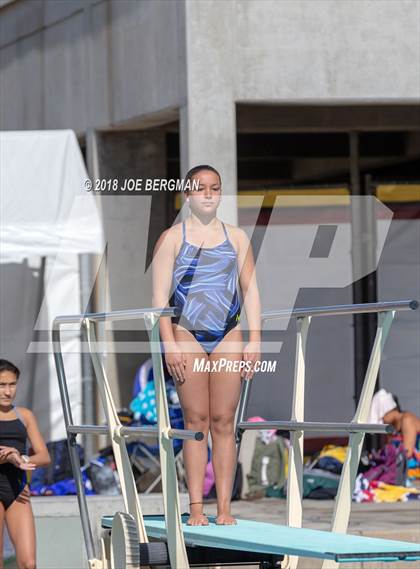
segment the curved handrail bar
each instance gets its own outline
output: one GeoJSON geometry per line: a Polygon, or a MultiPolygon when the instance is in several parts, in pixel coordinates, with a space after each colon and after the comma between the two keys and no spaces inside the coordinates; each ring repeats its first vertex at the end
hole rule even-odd
{"type": "Polygon", "coordinates": [[[331,432],[341,431],[349,433],[362,432],[376,434],[374,433],[390,434],[394,432],[393,426],[388,424],[377,424],[349,422],[344,423],[332,422],[309,422],[287,421],[270,421],[250,422],[242,421],[237,424],[237,429],[248,430],[263,430],[272,429],[288,431],[331,432]]]}
{"type": "Polygon", "coordinates": [[[345,315],[354,314],[375,313],[387,311],[391,311],[416,310],[420,304],[417,300],[409,300],[405,301],[395,301],[372,303],[327,306],[307,308],[300,308],[289,310],[285,309],[281,310],[265,311],[261,316],[263,321],[285,317],[290,317],[294,318],[314,316],[345,315]]]}
{"type": "MultiPolygon", "coordinates": [[[[151,314],[155,314],[161,316],[173,316],[178,314],[179,308],[151,308],[149,309],[138,309],[118,311],[107,313],[89,313],[77,315],[59,316],[53,320],[52,335],[53,351],[59,383],[59,387],[63,408],[63,413],[67,430],[74,435],[79,434],[99,434],[103,433],[103,426],[95,425],[74,425],[73,422],[70,402],[66,391],[64,365],[61,349],[61,332],[60,327],[62,324],[75,323],[81,323],[86,319],[94,321],[99,321],[106,320],[110,315],[112,320],[134,319],[143,317],[151,314]]],[[[193,431],[185,429],[170,429],[167,436],[172,439],[193,439],[199,441],[203,440],[204,434],[199,431],[193,431]]],[[[124,436],[148,435],[155,427],[127,427],[123,426],[121,431],[124,436]]]]}
{"type": "MultiPolygon", "coordinates": [[[[275,310],[263,312],[261,316],[262,320],[267,320],[285,317],[295,317],[337,315],[375,313],[392,310],[396,311],[411,310],[416,310],[419,306],[418,300],[407,300],[405,301],[387,301],[383,302],[341,305],[275,310]]],[[[143,318],[148,315],[156,314],[160,317],[170,317],[179,315],[179,308],[173,307],[169,308],[154,308],[121,310],[108,312],[88,313],[76,315],[69,315],[57,316],[53,322],[53,328],[62,324],[80,323],[85,319],[97,322],[108,320],[108,321],[129,320],[143,318]]]]}
{"type": "MultiPolygon", "coordinates": [[[[132,427],[123,426],[120,431],[121,435],[127,438],[137,438],[139,434],[145,437],[155,437],[159,435],[158,426],[132,427]]],[[[109,429],[107,425],[72,425],[68,427],[68,432],[74,434],[105,435],[109,435],[109,429]]],[[[167,434],[170,439],[195,440],[200,441],[204,439],[204,432],[179,429],[170,429],[167,434]]]]}
{"type": "Polygon", "coordinates": [[[170,317],[179,315],[180,311],[181,310],[177,307],[169,308],[154,308],[121,310],[108,312],[88,313],[73,315],[69,315],[57,316],[53,321],[53,328],[57,325],[75,323],[80,323],[86,319],[94,322],[128,320],[143,318],[148,315],[155,314],[160,317],[165,316],[170,316],[170,317]]]}

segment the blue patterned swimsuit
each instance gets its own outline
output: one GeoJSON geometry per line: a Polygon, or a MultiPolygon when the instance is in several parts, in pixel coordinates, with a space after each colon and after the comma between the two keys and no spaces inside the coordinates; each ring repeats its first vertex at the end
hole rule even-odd
{"type": "Polygon", "coordinates": [[[224,242],[212,248],[205,248],[196,246],[186,241],[186,233],[185,222],[182,223],[183,240],[180,250],[175,260],[172,287],[173,293],[170,300],[170,305],[181,309],[181,315],[172,320],[190,331],[206,352],[210,354],[229,331],[239,324],[241,307],[238,289],[238,273],[237,254],[228,236],[225,226],[222,221],[223,230],[226,238],[224,242]]]}

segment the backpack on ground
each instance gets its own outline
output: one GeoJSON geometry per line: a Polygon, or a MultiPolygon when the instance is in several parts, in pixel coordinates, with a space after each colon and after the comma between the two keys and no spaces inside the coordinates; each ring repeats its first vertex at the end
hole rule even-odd
{"type": "Polygon", "coordinates": [[[251,466],[251,470],[247,475],[248,484],[249,488],[248,497],[263,492],[268,488],[273,486],[282,487],[285,481],[285,446],[282,437],[278,436],[275,440],[266,444],[259,438],[256,439],[251,466]]]}

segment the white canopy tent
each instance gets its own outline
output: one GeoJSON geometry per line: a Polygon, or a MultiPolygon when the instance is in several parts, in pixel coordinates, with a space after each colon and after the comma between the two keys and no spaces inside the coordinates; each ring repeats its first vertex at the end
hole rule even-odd
{"type": "MultiPolygon", "coordinates": [[[[88,176],[78,142],[73,131],[67,130],[49,131],[14,131],[0,133],[0,187],[1,191],[0,246],[0,357],[13,361],[23,371],[19,382],[17,403],[31,408],[37,416],[43,434],[49,442],[65,437],[65,432],[50,339],[51,321],[58,314],[80,313],[85,310],[80,301],[80,283],[79,254],[103,254],[104,242],[101,219],[94,196],[85,190],[85,182],[88,176]]],[[[70,353],[66,362],[69,376],[73,415],[75,420],[81,419],[82,401],[82,381],[79,330],[73,329],[64,337],[66,351],[70,353]]]]}

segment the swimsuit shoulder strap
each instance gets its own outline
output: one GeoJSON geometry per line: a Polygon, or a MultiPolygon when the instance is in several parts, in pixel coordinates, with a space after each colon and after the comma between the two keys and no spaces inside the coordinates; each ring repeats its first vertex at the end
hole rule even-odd
{"type": "Polygon", "coordinates": [[[183,221],[182,224],[183,244],[186,240],[186,230],[185,221],[183,221]]]}
{"type": "Polygon", "coordinates": [[[24,420],[23,419],[22,415],[16,406],[13,407],[13,408],[15,412],[17,417],[22,423],[25,427],[26,429],[26,425],[24,420]]]}
{"type": "Polygon", "coordinates": [[[221,221],[224,233],[226,238],[229,243],[231,243],[230,238],[229,240],[229,236],[227,232],[226,227],[223,221],[221,221]]]}
{"type": "Polygon", "coordinates": [[[236,255],[238,254],[232,242],[229,237],[225,224],[221,221],[224,233],[227,241],[232,249],[235,253],[236,255]]]}

